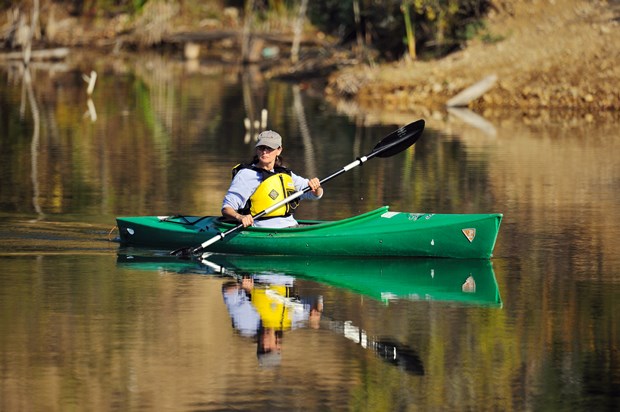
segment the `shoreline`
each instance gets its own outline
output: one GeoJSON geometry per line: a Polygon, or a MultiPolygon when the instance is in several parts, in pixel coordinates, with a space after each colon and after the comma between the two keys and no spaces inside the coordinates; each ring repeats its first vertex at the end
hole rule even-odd
{"type": "MultiPolygon", "coordinates": [[[[334,50],[326,59],[324,54],[296,65],[289,63],[282,41],[287,37],[285,33],[263,42],[264,51],[279,45],[279,54],[274,58],[262,58],[250,66],[259,68],[265,78],[279,78],[318,85],[314,87],[336,106],[356,106],[362,111],[426,112],[447,111],[447,102],[459,93],[486,77],[496,76],[497,80],[492,87],[459,107],[467,108],[486,117],[494,117],[496,113],[509,111],[535,116],[537,112],[551,110],[560,113],[574,113],[587,119],[610,115],[616,118],[620,109],[620,51],[616,46],[620,41],[620,2],[569,0],[558,2],[532,0],[531,4],[512,3],[508,11],[500,8],[489,16],[488,30],[502,39],[494,43],[487,43],[475,38],[464,49],[438,60],[427,61],[417,60],[370,65],[357,62],[344,50],[334,50]]],[[[96,51],[112,54],[143,53],[124,43],[124,34],[113,32],[98,24],[88,28],[71,19],[57,20],[56,42],[48,48],[67,48],[69,52],[96,51]],[[74,31],[92,41],[93,49],[76,44],[76,38],[66,34],[74,31]]],[[[219,42],[200,45],[201,55],[192,61],[181,45],[165,45],[158,49],[148,49],[143,52],[178,56],[179,60],[200,66],[219,59],[222,64],[244,64],[236,60],[238,44],[232,39],[224,39],[219,42]]],[[[320,44],[306,45],[306,51],[327,50],[326,40],[320,44]]],[[[3,50],[0,62],[9,54],[20,53],[14,50],[3,50]]],[[[60,58],[48,62],[62,62],[60,58]]],[[[43,60],[34,60],[30,63],[39,63],[43,60]]]]}

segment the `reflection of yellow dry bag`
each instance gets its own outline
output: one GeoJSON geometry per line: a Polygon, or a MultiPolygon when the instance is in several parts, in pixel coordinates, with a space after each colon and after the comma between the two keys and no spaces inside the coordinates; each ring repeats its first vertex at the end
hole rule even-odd
{"type": "Polygon", "coordinates": [[[292,323],[290,314],[288,309],[284,303],[284,299],[272,299],[267,293],[267,289],[278,294],[283,297],[287,297],[288,288],[284,286],[271,285],[266,288],[254,288],[252,292],[252,303],[260,316],[263,327],[268,328],[274,328],[280,330],[286,330],[290,329],[292,323]]]}

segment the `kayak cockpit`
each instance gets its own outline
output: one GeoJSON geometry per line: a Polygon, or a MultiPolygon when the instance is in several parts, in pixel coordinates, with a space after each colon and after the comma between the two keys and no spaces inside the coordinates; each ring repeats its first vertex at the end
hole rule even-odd
{"type": "MultiPolygon", "coordinates": [[[[276,231],[291,232],[302,232],[310,230],[315,231],[323,228],[330,229],[335,226],[344,225],[348,225],[362,221],[375,218],[389,211],[389,206],[383,206],[372,211],[367,212],[363,214],[336,221],[306,220],[298,220],[299,225],[295,227],[285,228],[277,228],[277,229],[265,227],[249,227],[244,229],[245,231],[256,232],[272,232],[276,231]]],[[[214,224],[221,230],[227,230],[235,226],[235,223],[231,223],[218,219],[214,224]]]]}

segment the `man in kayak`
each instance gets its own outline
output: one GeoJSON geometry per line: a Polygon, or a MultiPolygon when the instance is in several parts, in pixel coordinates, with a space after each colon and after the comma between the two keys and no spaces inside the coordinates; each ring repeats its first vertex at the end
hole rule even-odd
{"type": "Polygon", "coordinates": [[[279,228],[298,226],[292,214],[300,199],[320,199],[324,193],[318,178],[306,179],[296,175],[282,165],[282,137],[275,131],[268,130],[260,133],[255,147],[256,153],[250,164],[240,164],[233,169],[233,179],[222,204],[222,214],[225,218],[242,223],[245,228],[249,226],[279,228]],[[280,207],[259,219],[254,220],[253,216],[282,200],[290,195],[303,189],[308,186],[312,189],[296,200],[280,207]]]}

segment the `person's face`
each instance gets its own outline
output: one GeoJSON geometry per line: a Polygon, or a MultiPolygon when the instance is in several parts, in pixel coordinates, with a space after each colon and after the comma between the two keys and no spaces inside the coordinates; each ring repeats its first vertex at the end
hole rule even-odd
{"type": "Polygon", "coordinates": [[[256,147],[256,153],[259,159],[262,164],[269,164],[275,161],[276,157],[280,155],[282,148],[273,149],[267,146],[260,146],[256,147]]]}
{"type": "Polygon", "coordinates": [[[254,281],[253,278],[243,278],[242,281],[241,285],[243,289],[249,292],[253,289],[254,285],[254,281]]]}

